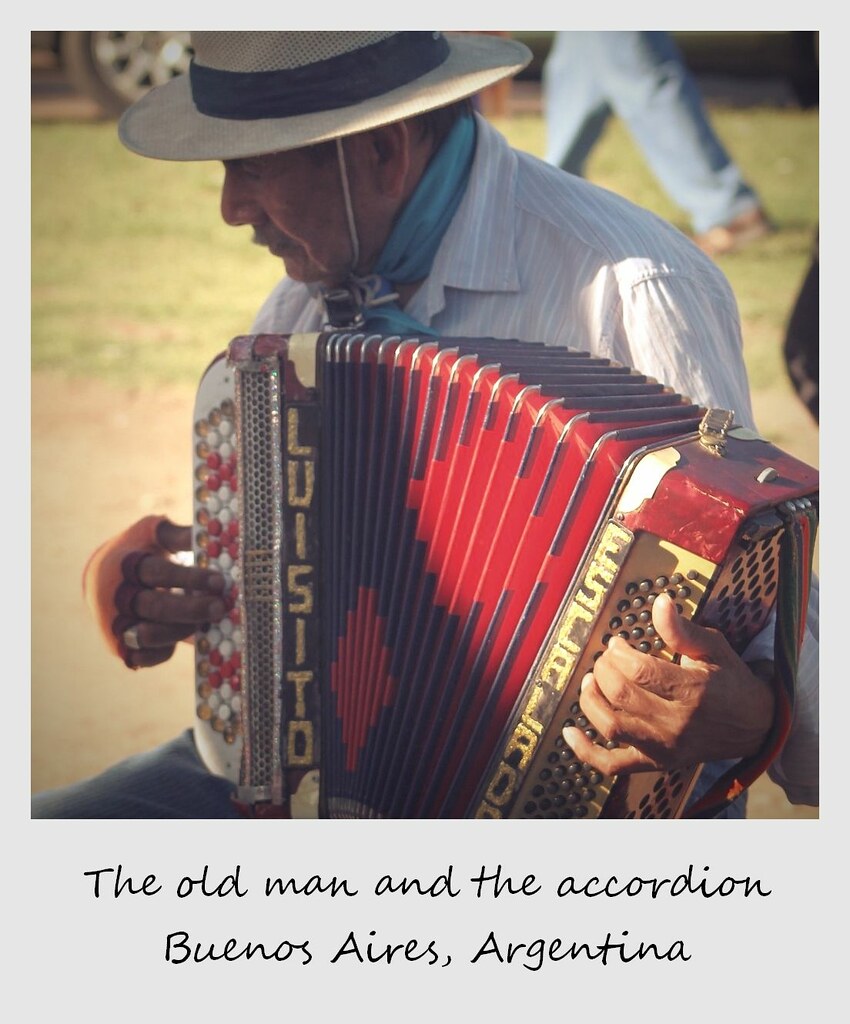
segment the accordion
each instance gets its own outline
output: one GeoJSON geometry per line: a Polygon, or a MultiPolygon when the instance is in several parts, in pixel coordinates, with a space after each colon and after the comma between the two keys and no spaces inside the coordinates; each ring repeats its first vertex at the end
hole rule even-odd
{"type": "Polygon", "coordinates": [[[579,707],[579,682],[615,633],[652,656],[676,658],[652,628],[652,603],[662,591],[671,594],[681,614],[721,630],[739,654],[775,611],[783,623],[792,689],[817,521],[817,472],[736,424],[730,411],[705,409],[632,368],[582,352],[518,341],[392,337],[325,331],[321,334],[240,336],[209,366],[198,389],[193,431],[195,561],[225,575],[231,611],[196,634],[196,741],[206,765],[236,783],[239,803],[255,816],[561,818],[673,818],[682,816],[702,767],[608,777],[576,758],[561,736],[565,724],[577,725],[604,744],[579,707]]]}

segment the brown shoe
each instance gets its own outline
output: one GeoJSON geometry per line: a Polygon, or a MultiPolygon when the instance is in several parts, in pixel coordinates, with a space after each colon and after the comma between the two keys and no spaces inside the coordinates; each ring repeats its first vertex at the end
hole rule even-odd
{"type": "Polygon", "coordinates": [[[737,251],[749,244],[772,233],[775,229],[760,207],[742,214],[726,225],[718,225],[701,234],[694,237],[694,242],[703,252],[712,257],[737,251]]]}

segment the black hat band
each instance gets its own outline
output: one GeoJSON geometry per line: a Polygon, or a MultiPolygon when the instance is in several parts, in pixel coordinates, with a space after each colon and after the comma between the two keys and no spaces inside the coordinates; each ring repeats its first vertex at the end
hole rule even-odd
{"type": "Polygon", "coordinates": [[[320,112],[352,105],[392,91],[422,76],[442,64],[449,54],[449,45],[443,33],[427,32],[399,32],[384,39],[354,51],[297,68],[257,72],[237,72],[215,69],[192,62],[190,69],[191,89],[195,106],[201,114],[234,120],[250,120],[288,117],[320,112]]]}

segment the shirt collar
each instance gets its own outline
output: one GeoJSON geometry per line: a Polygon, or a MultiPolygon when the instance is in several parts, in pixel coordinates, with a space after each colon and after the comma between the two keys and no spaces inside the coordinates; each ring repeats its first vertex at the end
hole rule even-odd
{"type": "Polygon", "coordinates": [[[516,255],[514,199],[517,181],[517,157],[505,139],[481,115],[476,115],[478,120],[477,146],[466,193],[436,255],[430,274],[407,306],[408,312],[427,323],[446,306],[445,288],[491,292],[514,292],[519,290],[520,284],[516,255]],[[493,195],[500,196],[499,209],[493,207],[493,195]]]}

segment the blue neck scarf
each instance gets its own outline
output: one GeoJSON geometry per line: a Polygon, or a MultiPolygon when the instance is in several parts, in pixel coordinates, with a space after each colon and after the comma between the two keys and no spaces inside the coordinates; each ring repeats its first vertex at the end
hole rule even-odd
{"type": "Polygon", "coordinates": [[[351,278],[346,286],[324,293],[327,326],[367,328],[371,332],[386,334],[427,334],[435,337],[436,332],[415,320],[399,307],[394,285],[418,282],[428,276],[439,245],[465,193],[475,151],[476,133],[474,117],[465,113],[457,120],[438,151],[431,159],[416,189],[399,216],[371,275],[361,278],[351,278]]]}

